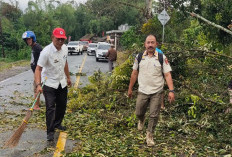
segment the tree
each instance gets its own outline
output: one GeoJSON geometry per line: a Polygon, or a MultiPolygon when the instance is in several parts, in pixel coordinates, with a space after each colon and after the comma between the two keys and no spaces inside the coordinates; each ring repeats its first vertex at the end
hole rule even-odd
{"type": "Polygon", "coordinates": [[[4,46],[3,38],[2,27],[2,19],[0,15],[0,35],[1,41],[0,42],[2,50],[2,57],[5,58],[6,56],[5,57],[4,46]]]}
{"type": "Polygon", "coordinates": [[[2,57],[4,58],[6,57],[5,50],[11,46],[14,48],[18,48],[19,47],[18,43],[11,43],[9,47],[8,40],[8,39],[12,40],[14,37],[12,34],[16,28],[13,27],[16,27],[18,24],[18,20],[22,14],[22,11],[19,10],[16,4],[16,7],[7,3],[1,2],[0,3],[0,34],[1,40],[0,42],[2,50],[2,57]]]}
{"type": "Polygon", "coordinates": [[[72,7],[71,4],[62,4],[64,5],[59,5],[54,11],[54,17],[58,22],[59,20],[60,27],[64,28],[66,31],[67,35],[72,35],[73,32],[75,32],[76,19],[75,18],[75,8],[72,7]]]}

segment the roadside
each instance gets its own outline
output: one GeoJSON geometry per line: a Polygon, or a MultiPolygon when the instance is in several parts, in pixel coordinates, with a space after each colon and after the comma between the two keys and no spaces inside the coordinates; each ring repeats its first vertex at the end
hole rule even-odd
{"type": "MultiPolygon", "coordinates": [[[[58,138],[59,132],[57,132],[57,137],[55,134],[55,142],[51,144],[46,141],[45,108],[44,101],[41,101],[41,110],[34,112],[32,117],[20,140],[18,145],[12,149],[4,149],[3,147],[4,143],[14,132],[16,128],[20,125],[22,120],[25,115],[25,112],[33,100],[33,74],[31,70],[30,71],[29,61],[26,66],[21,64],[12,66],[5,66],[7,63],[0,62],[0,75],[1,79],[0,83],[0,114],[1,112],[0,121],[0,156],[36,156],[43,157],[52,156],[55,151],[58,138]],[[8,68],[6,70],[2,70],[2,65],[8,68]],[[2,80],[3,76],[6,80],[2,80]]],[[[83,69],[83,73],[87,75],[81,77],[80,84],[84,86],[88,83],[88,76],[92,75],[95,71],[100,70],[107,73],[108,67],[106,62],[96,62],[94,57],[87,57],[85,65],[83,69]]],[[[73,56],[68,56],[68,58],[70,73],[72,73],[72,82],[75,83],[77,77],[76,73],[80,70],[80,66],[82,62],[84,55],[71,55],[73,56]]],[[[75,150],[78,145],[79,147],[79,139],[74,139],[72,135],[73,130],[70,130],[70,128],[68,125],[67,128],[68,138],[66,139],[65,148],[63,153],[69,153],[75,150]]],[[[64,125],[66,124],[65,122],[69,120],[69,114],[67,113],[65,118],[64,125]]],[[[80,127],[76,123],[75,126],[80,127]]]]}
{"type": "Polygon", "coordinates": [[[6,79],[21,73],[25,71],[30,70],[29,61],[17,61],[19,62],[5,63],[0,63],[1,67],[0,72],[0,82],[6,79]]]}

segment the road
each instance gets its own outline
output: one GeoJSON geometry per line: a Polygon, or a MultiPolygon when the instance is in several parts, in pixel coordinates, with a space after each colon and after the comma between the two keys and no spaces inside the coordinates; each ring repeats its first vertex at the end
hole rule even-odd
{"type": "MultiPolygon", "coordinates": [[[[33,100],[33,75],[30,69],[27,71],[7,79],[0,82],[0,121],[0,157],[14,157],[37,156],[44,156],[42,157],[52,156],[55,150],[51,150],[50,145],[46,140],[46,130],[33,124],[29,124],[26,130],[23,134],[18,145],[13,148],[3,148],[4,142],[13,134],[15,129],[20,125],[20,121],[15,127],[15,122],[18,116],[24,117],[25,111],[28,107],[24,104],[30,104],[33,100]]],[[[70,73],[72,74],[71,77],[72,84],[75,85],[77,77],[76,74],[82,69],[82,74],[84,75],[80,76],[79,88],[85,86],[88,82],[88,76],[93,75],[94,71],[98,71],[99,69],[103,72],[108,72],[108,66],[107,62],[96,62],[95,56],[87,56],[85,52],[83,55],[76,55],[68,56],[68,61],[70,73]]],[[[75,145],[76,141],[67,140],[65,147],[65,152],[70,152],[75,145]]],[[[44,105],[44,99],[42,95],[41,100],[44,105]]],[[[56,140],[58,137],[60,133],[56,133],[56,140]]],[[[40,112],[39,110],[34,112],[40,112]]]]}

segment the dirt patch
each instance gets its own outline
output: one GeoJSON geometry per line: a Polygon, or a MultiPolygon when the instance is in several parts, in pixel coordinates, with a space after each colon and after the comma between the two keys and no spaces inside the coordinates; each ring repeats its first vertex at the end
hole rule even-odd
{"type": "Polygon", "coordinates": [[[0,81],[2,81],[6,79],[21,73],[26,71],[30,70],[30,66],[17,66],[13,67],[9,69],[4,70],[0,72],[0,81]]]}

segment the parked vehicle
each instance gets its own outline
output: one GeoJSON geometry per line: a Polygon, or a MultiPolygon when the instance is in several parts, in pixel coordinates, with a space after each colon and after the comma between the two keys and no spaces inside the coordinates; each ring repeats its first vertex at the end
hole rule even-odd
{"type": "Polygon", "coordinates": [[[105,42],[100,42],[97,44],[96,55],[96,61],[99,61],[99,59],[106,60],[105,56],[108,51],[110,48],[110,44],[105,42]]]}
{"type": "Polygon", "coordinates": [[[90,43],[88,46],[87,51],[87,55],[94,55],[95,56],[96,55],[97,43],[90,43]]]}
{"type": "Polygon", "coordinates": [[[80,41],[80,44],[83,45],[83,51],[87,51],[87,50],[89,43],[88,41],[80,41]]]}
{"type": "Polygon", "coordinates": [[[82,56],[83,52],[83,45],[80,44],[80,41],[70,41],[67,46],[68,48],[68,54],[72,55],[73,53],[77,53],[78,55],[81,54],[82,56]]]}

